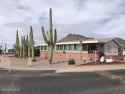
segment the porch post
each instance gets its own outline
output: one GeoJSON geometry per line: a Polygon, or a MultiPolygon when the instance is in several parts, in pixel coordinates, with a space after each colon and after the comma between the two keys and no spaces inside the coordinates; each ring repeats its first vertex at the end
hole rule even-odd
{"type": "Polygon", "coordinates": [[[95,65],[97,63],[96,60],[96,49],[95,52],[95,65]]]}
{"type": "Polygon", "coordinates": [[[43,47],[43,52],[44,50],[44,45],[43,47]]]}
{"type": "Polygon", "coordinates": [[[80,59],[82,65],[82,40],[80,40],[80,59]]]}
{"type": "Polygon", "coordinates": [[[57,49],[56,48],[56,44],[55,47],[55,52],[57,49]]]}

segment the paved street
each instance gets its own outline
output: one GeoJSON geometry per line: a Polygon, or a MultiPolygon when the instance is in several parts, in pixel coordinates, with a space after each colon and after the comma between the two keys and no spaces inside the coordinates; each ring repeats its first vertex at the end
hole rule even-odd
{"type": "Polygon", "coordinates": [[[24,71],[8,70],[0,68],[0,94],[124,94],[125,90],[125,70],[109,71],[92,72],[70,73],[55,73],[55,71],[50,71],[52,70],[46,71],[24,71]],[[114,78],[111,77],[113,76],[114,78]]]}

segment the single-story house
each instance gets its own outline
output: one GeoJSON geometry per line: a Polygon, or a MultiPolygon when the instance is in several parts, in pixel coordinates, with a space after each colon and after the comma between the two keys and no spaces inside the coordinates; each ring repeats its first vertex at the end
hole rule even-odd
{"type": "MultiPolygon", "coordinates": [[[[95,60],[99,60],[102,55],[115,55],[124,54],[124,50],[123,50],[125,42],[123,39],[119,38],[102,38],[98,39],[90,38],[80,35],[74,34],[70,34],[68,35],[56,43],[55,48],[54,46],[53,58],[65,60],[72,58],[76,60],[78,60],[82,59],[83,62],[88,61],[95,60]]],[[[40,57],[45,58],[47,58],[47,44],[40,44],[40,57]]]]}

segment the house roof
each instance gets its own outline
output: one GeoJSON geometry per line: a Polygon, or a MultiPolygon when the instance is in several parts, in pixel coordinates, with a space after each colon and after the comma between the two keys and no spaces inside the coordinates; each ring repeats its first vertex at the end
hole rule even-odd
{"type": "Polygon", "coordinates": [[[113,39],[121,45],[124,46],[125,44],[125,40],[121,38],[116,37],[116,38],[113,39]]]}
{"type": "Polygon", "coordinates": [[[91,38],[89,38],[81,35],[75,34],[68,34],[67,36],[58,41],[59,42],[68,42],[77,41],[89,39],[93,39],[91,38]]]}
{"type": "MultiPolygon", "coordinates": [[[[125,45],[125,40],[121,38],[115,37],[117,38],[101,38],[97,39],[91,38],[76,34],[68,34],[68,35],[57,42],[56,45],[70,44],[79,44],[81,39],[82,41],[82,43],[105,43],[113,40],[120,45],[123,46],[125,45]]],[[[41,45],[45,45],[45,46],[48,44],[39,44],[41,45]]]]}
{"type": "Polygon", "coordinates": [[[102,38],[98,39],[97,38],[98,42],[104,43],[108,42],[112,40],[115,40],[119,45],[124,46],[125,44],[125,40],[121,38],[115,37],[117,38],[102,38]]]}
{"type": "Polygon", "coordinates": [[[98,42],[105,43],[110,41],[114,39],[115,38],[101,38],[96,40],[98,40],[98,42]]]}

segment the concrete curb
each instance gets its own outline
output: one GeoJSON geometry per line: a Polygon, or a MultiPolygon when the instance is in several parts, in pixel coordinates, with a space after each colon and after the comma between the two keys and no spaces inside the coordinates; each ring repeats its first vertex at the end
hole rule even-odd
{"type": "Polygon", "coordinates": [[[89,72],[98,71],[111,70],[120,70],[125,69],[125,65],[108,65],[110,66],[105,65],[102,65],[98,66],[86,66],[88,67],[84,66],[80,67],[75,67],[63,69],[59,68],[61,69],[57,69],[56,73],[60,73],[73,72],[89,72]],[[102,67],[103,67],[103,68],[102,69],[102,67]]]}

